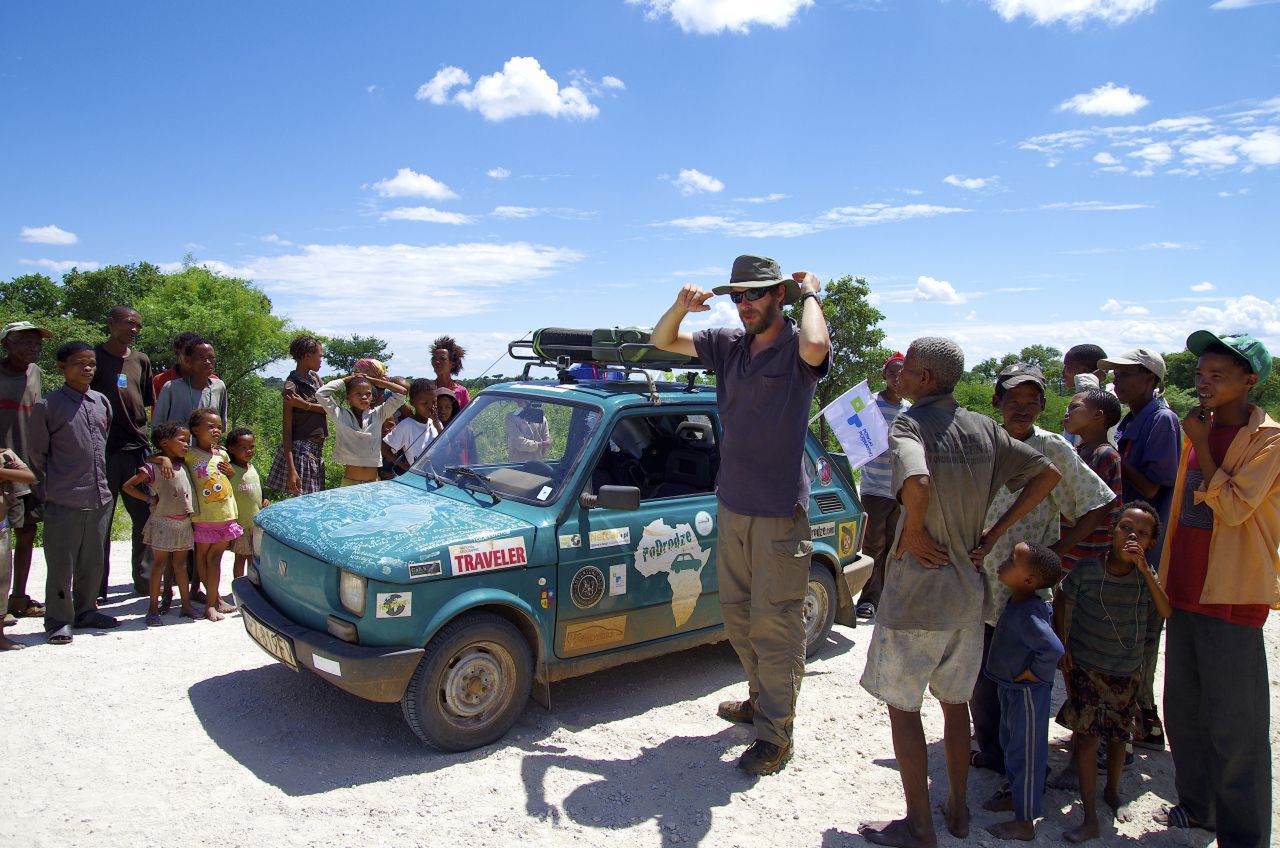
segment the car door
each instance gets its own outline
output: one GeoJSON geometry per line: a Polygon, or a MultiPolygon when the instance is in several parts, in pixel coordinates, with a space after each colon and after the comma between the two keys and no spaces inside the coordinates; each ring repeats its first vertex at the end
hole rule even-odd
{"type": "Polygon", "coordinates": [[[716,532],[715,472],[718,468],[718,429],[712,409],[678,410],[649,408],[619,418],[595,464],[591,485],[637,485],[642,501],[637,510],[577,509],[560,528],[555,650],[559,657],[572,657],[630,646],[721,624],[714,559],[716,532]]]}

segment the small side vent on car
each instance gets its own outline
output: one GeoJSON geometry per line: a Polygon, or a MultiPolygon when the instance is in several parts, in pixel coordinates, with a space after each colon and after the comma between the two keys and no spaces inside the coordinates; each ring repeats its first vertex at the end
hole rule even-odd
{"type": "Polygon", "coordinates": [[[847,508],[838,494],[829,492],[815,494],[814,499],[818,506],[822,514],[842,512],[847,508]]]}

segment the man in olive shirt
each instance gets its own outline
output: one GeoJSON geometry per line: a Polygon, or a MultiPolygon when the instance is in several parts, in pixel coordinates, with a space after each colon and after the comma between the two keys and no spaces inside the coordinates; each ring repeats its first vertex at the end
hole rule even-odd
{"type": "Polygon", "coordinates": [[[687,284],[653,330],[652,343],[665,350],[697,357],[716,372],[720,416],[723,427],[717,487],[718,506],[717,575],[724,626],[748,679],[749,699],[721,703],[717,714],[729,721],[754,724],[756,738],[739,759],[738,766],[751,775],[769,775],[783,768],[791,756],[795,707],[804,670],[803,602],[808,582],[812,544],[808,520],[809,484],[802,467],[808,420],[817,381],[830,371],[830,341],[819,298],[820,281],[811,273],[801,271],[784,280],[774,259],[746,255],[735,259],[729,283],[708,292],[687,284]],[[743,328],[714,328],[691,334],[678,329],[687,312],[709,311],[706,301],[715,294],[730,294],[743,328]],[[782,314],[782,306],[799,301],[804,305],[800,324],[782,314]]]}
{"type": "Polygon", "coordinates": [[[926,687],[941,704],[944,717],[944,748],[950,795],[941,808],[950,834],[960,839],[968,835],[967,782],[970,728],[968,706],[982,661],[984,582],[980,564],[995,542],[1046,496],[1062,476],[1040,452],[1013,438],[988,417],[959,408],[952,391],[964,371],[964,352],[948,338],[924,337],[911,343],[899,379],[899,392],[914,403],[890,427],[890,449],[894,456],[892,487],[904,509],[895,538],[861,685],[888,706],[894,747],[907,807],[905,818],[890,822],[866,822],[858,830],[871,843],[909,848],[931,848],[937,844],[928,789],[928,756],[920,713],[926,687]],[[989,528],[985,526],[987,508],[1003,486],[1020,493],[1002,517],[989,528]]]}
{"type": "MultiPolygon", "coordinates": [[[[107,484],[111,495],[110,513],[113,517],[123,483],[137,473],[149,454],[147,408],[154,404],[151,362],[146,354],[132,347],[142,328],[141,316],[133,307],[116,305],[107,315],[108,340],[94,347],[97,370],[90,387],[105,396],[111,404],[112,414],[106,449],[107,484]]],[[[148,593],[149,551],[143,540],[143,528],[149,516],[149,507],[146,502],[127,496],[122,498],[132,524],[132,579],[134,592],[144,596],[148,593]]],[[[108,590],[110,562],[110,534],[104,542],[103,572],[99,596],[105,598],[108,590]]]]}

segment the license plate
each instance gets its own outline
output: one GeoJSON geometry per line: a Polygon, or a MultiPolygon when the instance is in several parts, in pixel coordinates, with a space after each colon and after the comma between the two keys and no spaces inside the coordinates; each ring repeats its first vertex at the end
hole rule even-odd
{"type": "Polygon", "coordinates": [[[293,647],[291,641],[273,630],[242,608],[242,617],[247,633],[256,642],[269,654],[289,666],[294,670],[298,672],[298,666],[293,647]]]}

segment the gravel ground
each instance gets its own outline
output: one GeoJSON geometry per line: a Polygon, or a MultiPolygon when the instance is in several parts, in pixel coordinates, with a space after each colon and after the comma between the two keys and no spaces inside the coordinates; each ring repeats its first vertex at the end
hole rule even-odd
{"type": "MultiPolygon", "coordinates": [[[[735,656],[723,643],[554,685],[550,713],[534,704],[503,742],[464,754],[444,755],[423,747],[403,723],[398,706],[364,702],[271,660],[248,639],[237,615],[221,623],[183,622],[148,631],[143,622],[146,601],[121,595],[126,587],[118,580],[105,611],[124,620],[119,630],[78,634],[70,647],[45,646],[36,619],[6,631],[30,649],[0,656],[10,716],[0,729],[5,769],[0,844],[18,846],[134,845],[149,841],[240,846],[520,844],[536,846],[859,846],[867,844],[855,831],[861,820],[898,817],[903,809],[886,712],[857,685],[871,628],[836,628],[820,657],[810,663],[799,702],[795,758],[782,774],[756,781],[732,766],[750,738],[747,730],[716,719],[716,703],[745,694],[735,656]]],[[[1169,755],[1140,751],[1122,786],[1137,815],[1132,823],[1105,826],[1100,844],[1209,845],[1210,834],[1161,830],[1149,815],[1174,796],[1169,755]]],[[[1076,797],[1051,789],[1036,845],[1060,844],[1064,826],[1079,815],[1076,797]]],[[[978,809],[998,781],[990,771],[973,771],[968,784],[975,825],[967,844],[998,845],[981,827],[1007,816],[978,809]]],[[[939,709],[928,701],[924,711],[935,800],[945,793],[939,709]]],[[[1265,630],[1274,676],[1280,627],[1273,615],[1265,630]]],[[[1061,763],[1066,732],[1052,724],[1053,764],[1061,763]]],[[[38,550],[30,585],[42,589],[45,569],[38,550]]],[[[126,544],[115,543],[113,560],[127,563],[126,544]]],[[[942,846],[963,844],[946,834],[938,820],[942,846]]],[[[1272,715],[1279,713],[1273,676],[1272,715]]]]}

